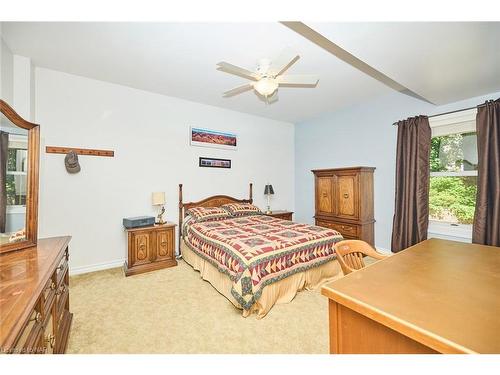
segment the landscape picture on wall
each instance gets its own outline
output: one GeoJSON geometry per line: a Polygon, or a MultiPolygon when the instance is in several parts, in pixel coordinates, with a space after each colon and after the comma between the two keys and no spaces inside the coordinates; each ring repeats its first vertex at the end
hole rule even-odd
{"type": "Polygon", "coordinates": [[[200,157],[199,160],[199,166],[202,167],[224,168],[231,168],[231,160],[227,159],[220,159],[214,158],[200,157]]]}
{"type": "Polygon", "coordinates": [[[222,132],[206,129],[191,127],[190,130],[190,143],[192,146],[211,147],[234,150],[238,149],[237,148],[237,138],[236,134],[231,133],[227,132],[222,132]]]}

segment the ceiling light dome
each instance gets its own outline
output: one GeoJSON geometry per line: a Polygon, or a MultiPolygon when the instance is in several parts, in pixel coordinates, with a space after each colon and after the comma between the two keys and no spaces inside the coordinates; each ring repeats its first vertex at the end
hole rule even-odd
{"type": "Polygon", "coordinates": [[[261,95],[265,97],[272,95],[277,89],[278,88],[278,84],[274,78],[268,77],[264,77],[254,84],[254,87],[257,92],[261,95]]]}

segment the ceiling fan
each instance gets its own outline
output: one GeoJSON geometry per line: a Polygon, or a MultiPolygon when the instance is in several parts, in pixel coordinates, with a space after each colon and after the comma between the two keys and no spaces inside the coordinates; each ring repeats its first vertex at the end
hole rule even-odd
{"type": "Polygon", "coordinates": [[[271,98],[273,102],[277,99],[277,91],[279,86],[298,87],[298,88],[307,87],[316,87],[319,80],[316,75],[286,75],[284,74],[300,57],[297,53],[292,53],[290,49],[285,49],[276,60],[262,59],[259,60],[255,72],[226,62],[219,62],[217,65],[217,70],[236,75],[253,81],[227,91],[222,95],[225,97],[230,97],[244,92],[253,89],[264,98],[267,103],[271,103],[271,98]]]}

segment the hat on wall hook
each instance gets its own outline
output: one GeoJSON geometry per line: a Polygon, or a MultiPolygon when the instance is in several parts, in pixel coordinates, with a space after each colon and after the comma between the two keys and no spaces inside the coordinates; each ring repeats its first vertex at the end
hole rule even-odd
{"type": "Polygon", "coordinates": [[[67,172],[72,174],[80,172],[81,169],[80,166],[77,153],[75,151],[71,150],[72,151],[69,151],[65,157],[64,161],[67,172]]]}

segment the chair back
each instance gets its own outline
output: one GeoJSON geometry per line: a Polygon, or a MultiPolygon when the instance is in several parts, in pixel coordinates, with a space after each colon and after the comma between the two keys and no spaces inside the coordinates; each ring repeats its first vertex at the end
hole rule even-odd
{"type": "Polygon", "coordinates": [[[386,258],[388,256],[379,253],[366,242],[359,240],[344,240],[339,242],[335,246],[335,251],[337,255],[337,259],[345,275],[357,270],[364,268],[365,264],[363,258],[365,255],[379,260],[386,258]]]}

